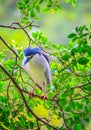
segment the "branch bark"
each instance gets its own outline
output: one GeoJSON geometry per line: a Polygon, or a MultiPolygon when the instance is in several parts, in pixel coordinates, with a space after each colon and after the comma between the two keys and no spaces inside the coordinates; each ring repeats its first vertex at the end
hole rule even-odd
{"type": "Polygon", "coordinates": [[[91,84],[91,82],[88,82],[88,83],[77,86],[71,87],[71,89],[80,88],[82,88],[91,84]]]}

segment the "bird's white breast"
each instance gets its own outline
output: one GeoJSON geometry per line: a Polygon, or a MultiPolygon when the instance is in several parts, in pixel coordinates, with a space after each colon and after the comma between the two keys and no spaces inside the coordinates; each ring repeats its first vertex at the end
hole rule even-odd
{"type": "Polygon", "coordinates": [[[43,55],[37,54],[32,57],[34,58],[31,58],[29,62],[24,65],[24,69],[26,70],[29,75],[34,81],[36,83],[40,86],[42,87],[44,82],[45,82],[46,78],[45,75],[46,69],[49,70],[48,73],[50,73],[50,66],[49,65],[47,61],[44,57],[43,55]]]}

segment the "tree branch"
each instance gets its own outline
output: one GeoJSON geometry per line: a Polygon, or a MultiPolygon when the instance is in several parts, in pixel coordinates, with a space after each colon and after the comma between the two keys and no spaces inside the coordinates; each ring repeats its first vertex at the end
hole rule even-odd
{"type": "Polygon", "coordinates": [[[71,89],[80,88],[87,86],[91,84],[91,82],[88,82],[88,83],[77,86],[71,87],[71,89]]]}
{"type": "MultiPolygon", "coordinates": [[[[4,25],[0,24],[0,27],[3,28],[4,28],[17,29],[21,29],[21,27],[17,27],[11,26],[16,23],[18,22],[14,22],[12,23],[10,24],[12,25],[4,25]]],[[[23,27],[24,29],[29,27],[30,26],[36,27],[39,28],[39,26],[37,25],[31,24],[35,21],[32,21],[31,23],[23,27]]]]}

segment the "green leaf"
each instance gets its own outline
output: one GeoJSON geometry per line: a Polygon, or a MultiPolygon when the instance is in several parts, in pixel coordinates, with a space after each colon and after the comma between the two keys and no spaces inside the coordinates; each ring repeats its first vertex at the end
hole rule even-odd
{"type": "Polygon", "coordinates": [[[90,30],[91,28],[91,23],[90,25],[90,30]]]}
{"type": "Polygon", "coordinates": [[[16,3],[18,8],[21,10],[25,8],[25,4],[19,1],[16,3]]]}
{"type": "Polygon", "coordinates": [[[84,30],[86,30],[86,25],[82,25],[84,26],[80,26],[79,29],[80,33],[84,30]]]}
{"type": "Polygon", "coordinates": [[[36,6],[36,9],[39,13],[40,11],[40,6],[36,6]]]}
{"type": "Polygon", "coordinates": [[[68,54],[66,54],[62,56],[62,58],[63,60],[68,61],[70,57],[68,54]]]}
{"type": "Polygon", "coordinates": [[[30,29],[28,30],[32,30],[32,26],[27,27],[30,29]]]}
{"type": "Polygon", "coordinates": [[[45,42],[47,42],[47,39],[44,35],[43,40],[45,42]]]}
{"type": "Polygon", "coordinates": [[[76,7],[76,0],[72,0],[72,6],[75,7],[76,7]]]}
{"type": "Polygon", "coordinates": [[[76,33],[77,32],[79,31],[79,27],[77,26],[75,29],[76,33]]]}
{"type": "Polygon", "coordinates": [[[38,34],[34,32],[33,31],[32,36],[35,38],[37,38],[38,34]]]}
{"type": "Polygon", "coordinates": [[[79,44],[78,48],[77,48],[79,53],[81,54],[86,52],[87,48],[85,47],[81,47],[79,44]]]}
{"type": "Polygon", "coordinates": [[[89,35],[89,41],[91,39],[91,35],[89,35]]]}
{"type": "Polygon", "coordinates": [[[36,14],[33,9],[30,13],[31,18],[32,17],[35,17],[36,15],[36,14]]]}
{"type": "Polygon", "coordinates": [[[74,130],[82,130],[81,124],[77,124],[74,126],[74,130]]]}
{"type": "Polygon", "coordinates": [[[56,6],[58,7],[56,8],[61,9],[62,8],[60,4],[56,6]]]}
{"type": "Polygon", "coordinates": [[[52,5],[52,1],[49,1],[47,5],[47,7],[51,7],[52,5]]]}
{"type": "Polygon", "coordinates": [[[74,54],[78,52],[77,48],[73,48],[71,51],[71,55],[73,55],[71,56],[76,55],[74,54]]]}
{"type": "Polygon", "coordinates": [[[76,65],[77,64],[77,60],[75,59],[73,59],[72,62],[73,65],[76,65]]]}
{"type": "Polygon", "coordinates": [[[31,0],[24,0],[24,1],[27,5],[30,1],[31,0]]]}
{"type": "Polygon", "coordinates": [[[68,38],[72,38],[76,36],[76,34],[74,33],[72,33],[68,35],[68,38]]]}
{"type": "Polygon", "coordinates": [[[39,21],[40,19],[40,17],[35,17],[35,20],[39,21]]]}
{"type": "MultiPolygon", "coordinates": [[[[51,92],[49,93],[48,94],[48,98],[52,98],[53,97],[53,93],[51,92]]],[[[50,100],[49,102],[51,103],[50,100]]]]}
{"type": "Polygon", "coordinates": [[[74,42],[80,38],[76,36],[72,39],[72,42],[74,42]]]}
{"type": "Polygon", "coordinates": [[[23,17],[21,21],[23,23],[27,23],[28,21],[28,17],[23,17]]]}
{"type": "Polygon", "coordinates": [[[67,4],[68,2],[69,4],[70,0],[65,0],[67,4]]]}
{"type": "Polygon", "coordinates": [[[90,61],[85,57],[81,57],[78,61],[79,64],[84,65],[88,63],[90,61]]]}
{"type": "Polygon", "coordinates": [[[47,8],[45,8],[44,7],[43,12],[48,12],[50,10],[47,6],[47,8]]]}
{"type": "Polygon", "coordinates": [[[60,99],[59,102],[60,107],[63,107],[66,103],[67,105],[67,103],[66,99],[60,99]]]}
{"type": "Polygon", "coordinates": [[[18,5],[22,5],[22,2],[18,1],[17,4],[18,5]]]}
{"type": "Polygon", "coordinates": [[[83,38],[81,37],[85,37],[90,33],[83,33],[85,34],[81,34],[80,37],[83,38]]]}
{"type": "Polygon", "coordinates": [[[84,98],[80,101],[83,103],[87,103],[88,101],[88,100],[84,98]]]}
{"type": "Polygon", "coordinates": [[[44,2],[44,0],[40,0],[39,3],[40,4],[44,2]]]}
{"type": "Polygon", "coordinates": [[[91,50],[89,50],[88,53],[89,56],[91,56],[91,50]]]}
{"type": "Polygon", "coordinates": [[[87,46],[87,49],[86,50],[89,56],[91,56],[91,46],[87,46]]]}
{"type": "Polygon", "coordinates": [[[82,41],[83,46],[86,47],[88,43],[86,38],[84,41],[82,41]]]}

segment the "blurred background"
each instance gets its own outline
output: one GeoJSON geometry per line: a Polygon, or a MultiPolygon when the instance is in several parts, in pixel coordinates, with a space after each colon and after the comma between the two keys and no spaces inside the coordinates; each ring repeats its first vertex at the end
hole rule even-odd
{"type": "MultiPolygon", "coordinates": [[[[70,41],[69,40],[67,37],[67,35],[73,31],[76,26],[84,25],[85,24],[89,26],[89,25],[91,22],[91,0],[77,0],[77,5],[75,8],[70,5],[72,4],[69,3],[65,3],[63,0],[61,3],[62,9],[59,11],[52,14],[50,12],[44,13],[40,13],[40,22],[39,20],[36,24],[38,25],[39,23],[40,27],[39,30],[43,32],[48,37],[49,41],[52,41],[58,44],[66,44],[70,41]]],[[[0,0],[0,24],[3,24],[8,25],[13,22],[16,21],[16,22],[20,21],[20,14],[19,10],[17,10],[16,4],[17,0],[0,0]]],[[[9,42],[15,43],[21,45],[21,44],[25,46],[27,41],[27,38],[23,31],[17,30],[15,30],[0,28],[0,35],[4,38],[9,42]],[[15,35],[18,34],[20,35],[15,35]]],[[[34,28],[34,32],[36,29],[37,28],[34,28]]]]}

